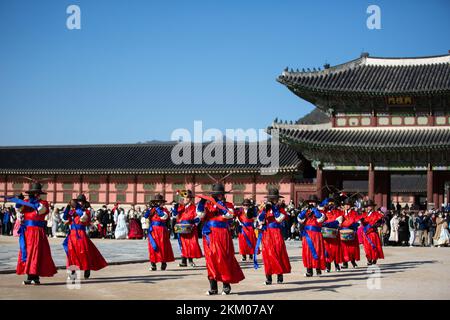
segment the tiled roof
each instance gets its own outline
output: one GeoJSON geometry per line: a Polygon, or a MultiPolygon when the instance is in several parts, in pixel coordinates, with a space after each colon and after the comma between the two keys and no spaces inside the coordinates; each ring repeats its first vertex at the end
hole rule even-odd
{"type": "Polygon", "coordinates": [[[409,128],[401,127],[379,128],[374,128],[332,128],[328,129],[286,128],[279,128],[279,133],[282,140],[298,144],[300,147],[305,146],[317,148],[328,148],[333,149],[338,148],[342,150],[348,149],[364,151],[391,150],[399,151],[404,150],[450,150],[450,127],[421,127],[409,128]]]}
{"type": "MultiPolygon", "coordinates": [[[[104,145],[41,146],[31,147],[0,147],[0,173],[7,174],[86,174],[90,173],[105,174],[175,174],[232,172],[239,173],[252,172],[256,173],[270,166],[270,163],[266,164],[259,156],[259,146],[253,143],[238,147],[238,143],[234,143],[234,155],[235,163],[240,156],[246,157],[243,164],[235,164],[227,161],[225,147],[223,147],[223,163],[214,163],[208,164],[200,157],[200,163],[186,164],[173,164],[171,156],[175,143],[169,142],[168,143],[142,144],[104,145]],[[257,159],[251,162],[250,159],[257,159]]],[[[297,152],[285,145],[280,143],[279,150],[279,167],[281,172],[292,172],[297,171],[301,161],[297,152]]],[[[204,150],[209,144],[195,144],[195,148],[190,148],[192,162],[194,162],[194,150],[204,150]]],[[[269,142],[266,149],[271,150],[269,142]]],[[[265,156],[265,152],[260,152],[265,156]]]]}
{"type": "Polygon", "coordinates": [[[276,79],[297,94],[302,91],[329,93],[364,94],[375,95],[404,94],[417,94],[450,93],[450,55],[432,57],[410,58],[377,58],[364,55],[358,59],[336,66],[317,71],[297,72],[286,70],[276,79]]]}

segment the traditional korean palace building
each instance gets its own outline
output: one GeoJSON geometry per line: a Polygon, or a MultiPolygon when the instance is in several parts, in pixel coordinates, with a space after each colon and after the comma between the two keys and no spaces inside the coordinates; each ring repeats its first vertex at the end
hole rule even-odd
{"type": "Polygon", "coordinates": [[[379,205],[388,206],[401,189],[416,188],[409,194],[417,204],[422,194],[429,207],[438,207],[449,201],[448,186],[450,179],[450,55],[413,58],[380,58],[364,53],[359,58],[337,66],[325,65],[323,70],[301,71],[286,70],[278,77],[278,81],[299,97],[310,102],[330,116],[330,122],[317,125],[293,125],[274,123],[268,130],[279,129],[281,140],[300,152],[307,159],[311,161],[316,171],[316,192],[320,198],[330,185],[343,190],[357,186],[379,205]]]}
{"type": "MultiPolygon", "coordinates": [[[[175,143],[151,143],[145,144],[13,147],[0,147],[0,194],[11,195],[26,191],[32,178],[44,181],[47,200],[57,204],[66,203],[80,193],[85,193],[94,206],[116,203],[144,205],[156,193],[162,193],[169,202],[177,199],[176,191],[186,187],[199,194],[208,191],[215,179],[223,181],[227,190],[231,191],[228,199],[238,204],[245,198],[253,198],[258,202],[263,201],[268,189],[273,186],[278,187],[286,202],[293,200],[297,202],[313,193],[323,197],[336,190],[359,193],[363,196],[374,199],[380,207],[396,202],[437,207],[449,202],[450,168],[450,55],[414,58],[376,58],[363,53],[360,58],[335,66],[325,65],[323,70],[301,71],[286,70],[276,79],[299,97],[311,103],[328,116],[326,123],[311,125],[289,124],[276,121],[267,129],[270,134],[276,128],[281,138],[279,172],[275,175],[262,175],[260,171],[268,168],[259,160],[252,162],[258,149],[248,147],[243,151],[235,145],[234,155],[245,153],[245,164],[205,164],[174,164],[170,156],[175,143]]],[[[205,149],[206,144],[195,147],[205,149]]]]}

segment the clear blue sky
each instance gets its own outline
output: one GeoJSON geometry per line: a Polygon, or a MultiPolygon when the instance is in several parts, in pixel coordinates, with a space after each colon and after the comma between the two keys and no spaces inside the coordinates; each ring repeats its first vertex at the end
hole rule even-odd
{"type": "Polygon", "coordinates": [[[450,0],[410,1],[282,1],[278,0],[266,1],[210,1],[64,0],[0,0],[0,105],[2,124],[0,145],[85,144],[100,143],[132,143],[154,139],[169,140],[172,131],[177,128],[192,129],[194,120],[203,120],[205,128],[266,128],[274,118],[295,120],[312,110],[313,106],[299,99],[274,80],[286,66],[295,68],[322,67],[325,62],[334,65],[356,58],[365,50],[374,56],[413,56],[446,54],[450,48],[450,0]],[[381,6],[381,30],[370,30],[366,28],[367,8],[371,3],[381,6]],[[81,30],[66,29],[67,8],[72,3],[81,7],[81,30]]]}

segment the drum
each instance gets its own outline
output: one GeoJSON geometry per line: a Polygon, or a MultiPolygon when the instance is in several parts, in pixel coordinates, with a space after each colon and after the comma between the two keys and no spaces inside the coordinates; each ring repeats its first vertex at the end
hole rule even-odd
{"type": "Polygon", "coordinates": [[[175,224],[174,229],[174,233],[181,234],[188,234],[192,232],[193,226],[194,225],[188,224],[175,224]]]}
{"type": "Polygon", "coordinates": [[[342,229],[344,230],[340,230],[340,237],[342,241],[353,241],[355,238],[355,232],[353,230],[349,229],[342,229]]]}
{"type": "Polygon", "coordinates": [[[337,238],[338,233],[338,229],[332,228],[322,227],[321,230],[323,237],[324,238],[328,238],[333,239],[337,238]]]}

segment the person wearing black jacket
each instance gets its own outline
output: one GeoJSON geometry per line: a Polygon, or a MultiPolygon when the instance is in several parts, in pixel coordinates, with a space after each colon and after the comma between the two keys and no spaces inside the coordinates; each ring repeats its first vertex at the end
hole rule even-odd
{"type": "Polygon", "coordinates": [[[399,237],[399,244],[402,246],[406,246],[408,245],[409,235],[409,226],[408,221],[409,217],[406,216],[405,212],[402,212],[401,216],[400,217],[398,229],[399,237]]]}

